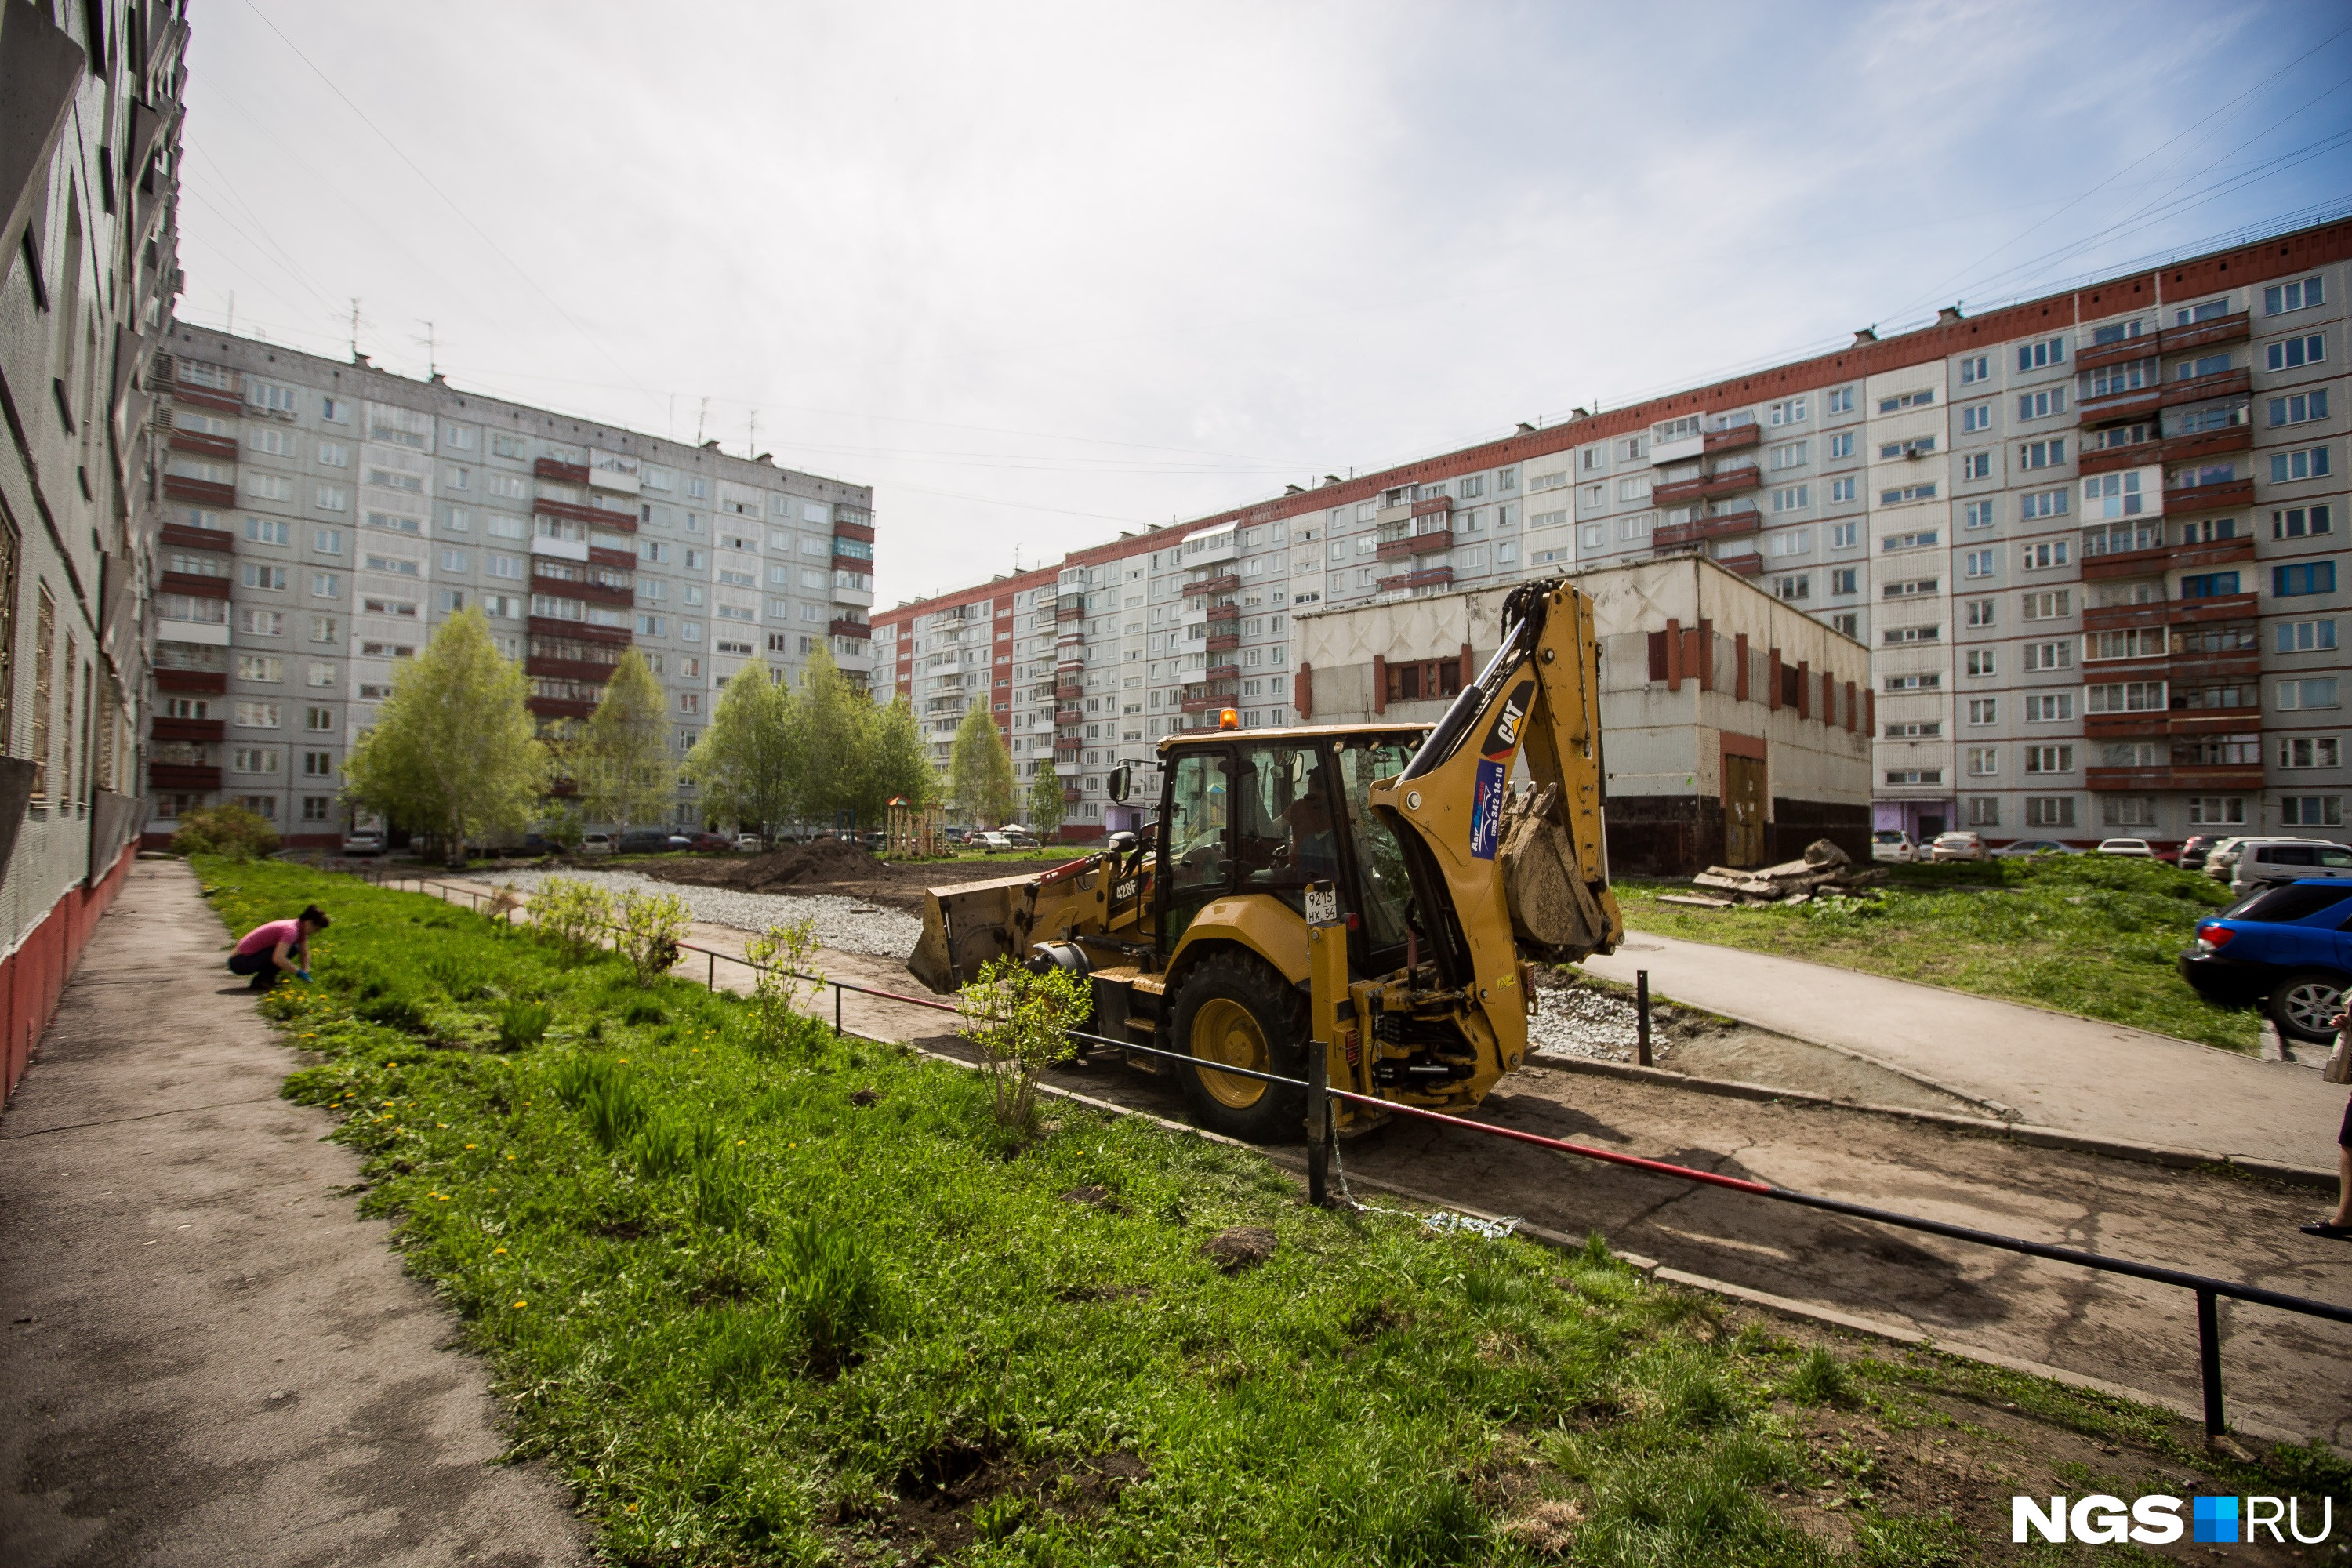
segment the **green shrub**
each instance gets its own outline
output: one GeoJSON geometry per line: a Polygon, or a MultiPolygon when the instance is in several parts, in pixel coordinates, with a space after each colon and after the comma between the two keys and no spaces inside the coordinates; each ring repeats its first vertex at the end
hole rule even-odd
{"type": "Polygon", "coordinates": [[[510,1053],[541,1044],[553,1017],[552,1009],[545,1004],[524,1000],[510,1000],[503,1005],[498,1016],[498,1035],[499,1048],[510,1053]]]}
{"type": "Polygon", "coordinates": [[[184,816],[171,843],[173,851],[183,856],[215,855],[237,863],[268,857],[278,848],[279,837],[266,819],[241,805],[227,804],[196,808],[184,816]]]}
{"type": "Polygon", "coordinates": [[[1843,1404],[1851,1395],[1851,1380],[1843,1363],[1823,1348],[1816,1345],[1808,1351],[1788,1375],[1782,1387],[1790,1398],[1802,1405],[1843,1404]]]}
{"type": "Polygon", "coordinates": [[[603,889],[574,878],[546,877],[530,899],[529,912],[535,931],[554,943],[569,961],[579,963],[601,950],[604,937],[611,923],[612,903],[603,889]]]}
{"type": "Polygon", "coordinates": [[[676,895],[625,888],[613,910],[616,947],[633,966],[641,986],[668,973],[679,960],[679,944],[690,930],[690,916],[684,901],[676,895]]]}

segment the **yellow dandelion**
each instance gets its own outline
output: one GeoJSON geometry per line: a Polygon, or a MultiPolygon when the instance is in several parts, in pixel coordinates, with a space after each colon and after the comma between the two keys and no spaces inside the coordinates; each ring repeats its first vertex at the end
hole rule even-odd
{"type": "Polygon", "coordinates": [[[617,1058],[617,1065],[627,1065],[627,1058],[617,1058]]]}
{"type": "Polygon", "coordinates": [[[634,1502],[625,1506],[625,1512],[634,1513],[638,1510],[638,1505],[634,1502]]]}
{"type": "Polygon", "coordinates": [[[494,1255],[503,1255],[507,1254],[508,1250],[505,1247],[500,1247],[494,1249],[494,1255]]]}
{"type": "Polygon", "coordinates": [[[477,1144],[467,1143],[463,1146],[467,1150],[473,1150],[477,1148],[477,1144]]]}
{"type": "Polygon", "coordinates": [[[527,1308],[527,1301],[519,1300],[513,1303],[513,1309],[518,1310],[521,1310],[527,1308]]]}
{"type": "Polygon", "coordinates": [[[449,1124],[444,1123],[436,1123],[437,1127],[443,1130],[446,1130],[449,1124]]]}

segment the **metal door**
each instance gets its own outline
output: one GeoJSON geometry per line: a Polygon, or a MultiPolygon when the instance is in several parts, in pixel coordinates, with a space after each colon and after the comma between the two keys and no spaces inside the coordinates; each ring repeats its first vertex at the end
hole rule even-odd
{"type": "Polygon", "coordinates": [[[1762,865],[1766,856],[1765,763],[1760,759],[1728,755],[1724,757],[1726,809],[1726,860],[1731,867],[1743,868],[1762,865]]]}

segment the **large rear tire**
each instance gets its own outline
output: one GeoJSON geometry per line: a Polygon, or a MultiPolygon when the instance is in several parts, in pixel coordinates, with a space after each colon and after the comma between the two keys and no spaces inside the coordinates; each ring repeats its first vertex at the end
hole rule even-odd
{"type": "MultiPolygon", "coordinates": [[[[1292,1078],[1303,1077],[1308,1020],[1303,1001],[1280,974],[1256,956],[1222,952],[1204,960],[1185,977],[1172,1016],[1173,1047],[1196,1058],[1292,1078]]],[[[1304,1090],[1187,1065],[1177,1069],[1196,1121],[1212,1131],[1256,1144],[1301,1142],[1306,1106],[1304,1090]]]]}
{"type": "Polygon", "coordinates": [[[2336,1037],[2326,1020],[2344,1008],[2344,977],[2330,972],[2313,970],[2292,973],[2273,989],[2268,999],[2267,1011],[2282,1036],[2308,1043],[2325,1044],[2336,1037]]]}

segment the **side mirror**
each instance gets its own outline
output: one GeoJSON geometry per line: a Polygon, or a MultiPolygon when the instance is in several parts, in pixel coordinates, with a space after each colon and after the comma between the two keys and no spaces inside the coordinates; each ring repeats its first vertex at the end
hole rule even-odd
{"type": "Polygon", "coordinates": [[[1123,802],[1128,798],[1131,773],[1128,764],[1122,763],[1116,767],[1108,777],[1107,790],[1109,796],[1113,801],[1123,802]]]}

